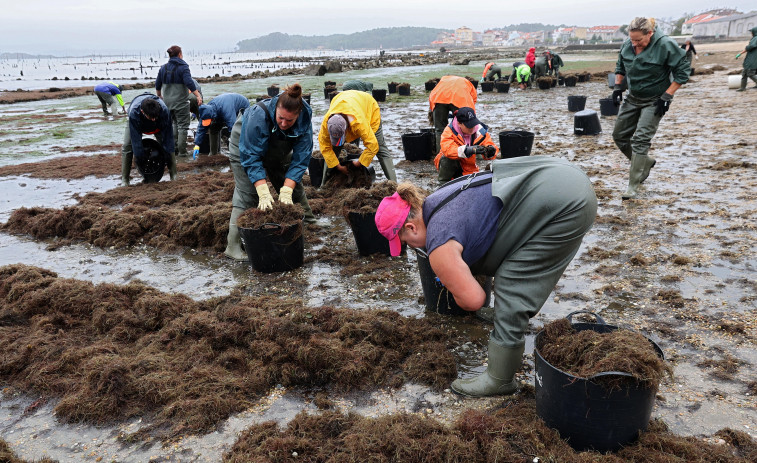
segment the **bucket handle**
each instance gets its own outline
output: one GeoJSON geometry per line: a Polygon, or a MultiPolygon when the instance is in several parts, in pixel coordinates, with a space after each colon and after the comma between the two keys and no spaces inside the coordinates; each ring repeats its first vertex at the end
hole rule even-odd
{"type": "Polygon", "coordinates": [[[626,372],[614,371],[610,371],[606,372],[603,372],[597,373],[585,379],[589,380],[598,379],[608,376],[612,376],[635,377],[631,374],[626,372]]]}
{"type": "MultiPolygon", "coordinates": [[[[588,314],[594,316],[597,324],[606,325],[606,323],[603,318],[599,315],[591,311],[585,310],[580,310],[572,312],[565,317],[571,324],[573,323],[572,319],[573,315],[580,314],[588,314]]],[[[615,373],[617,372],[613,372],[611,373],[615,373]]]]}
{"type": "Polygon", "coordinates": [[[284,228],[279,224],[275,223],[265,223],[260,226],[259,226],[257,230],[276,230],[280,231],[284,228]]]}

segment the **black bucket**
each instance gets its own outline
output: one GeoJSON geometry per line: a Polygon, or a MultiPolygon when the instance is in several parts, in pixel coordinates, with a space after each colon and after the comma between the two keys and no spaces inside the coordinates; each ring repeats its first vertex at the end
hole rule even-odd
{"type": "Polygon", "coordinates": [[[428,81],[424,83],[425,89],[427,91],[432,91],[438,83],[438,81],[428,81]]]}
{"type": "Polygon", "coordinates": [[[401,96],[410,96],[410,88],[408,84],[408,86],[404,86],[400,85],[399,87],[398,85],[398,94],[401,96]]]}
{"type": "Polygon", "coordinates": [[[152,138],[142,138],[143,151],[143,155],[140,159],[135,156],[135,163],[139,172],[144,177],[144,183],[156,183],[160,181],[164,174],[167,160],[167,154],[160,143],[156,140],[152,138]]]}
{"type": "Polygon", "coordinates": [[[530,155],[534,139],[534,133],[526,131],[519,131],[505,131],[499,132],[499,138],[501,153],[501,159],[510,158],[530,155]]]}
{"type": "MultiPolygon", "coordinates": [[[[538,349],[543,331],[535,337],[534,357],[535,361],[535,393],[537,414],[549,426],[559,431],[561,437],[577,450],[593,449],[600,452],[614,451],[636,440],[640,432],[645,430],[649,422],[658,387],[643,387],[639,384],[616,390],[610,390],[591,380],[609,376],[633,378],[631,374],[623,372],[603,372],[588,378],[580,378],[555,368],[544,359],[538,349]]],[[[579,311],[571,313],[567,317],[576,331],[592,330],[602,334],[619,329],[618,327],[606,324],[602,318],[590,312],[579,311]],[[596,317],[597,323],[572,323],[571,317],[578,313],[589,313],[596,317]]],[[[657,344],[649,340],[659,357],[664,360],[664,354],[657,344]]]]}
{"type": "Polygon", "coordinates": [[[434,155],[435,139],[434,132],[428,130],[427,132],[403,134],[401,137],[404,155],[406,160],[410,161],[429,160],[434,155]]]}
{"type": "Polygon", "coordinates": [[[254,270],[265,273],[289,271],[302,266],[304,257],[304,244],[303,225],[301,221],[283,228],[280,224],[265,224],[256,229],[245,228],[239,227],[240,236],[250,262],[254,270]]]}
{"type": "MultiPolygon", "coordinates": [[[[615,80],[616,74],[614,73],[608,73],[607,80],[608,78],[608,88],[613,89],[615,84],[615,80]]],[[[621,84],[621,90],[623,91],[627,90],[627,77],[625,76],[624,75],[621,84]]]]}
{"type": "Polygon", "coordinates": [[[495,82],[491,81],[484,81],[480,83],[482,92],[492,92],[494,89],[495,82]]]}
{"type": "Polygon", "coordinates": [[[387,90],[385,89],[373,89],[372,91],[372,95],[377,102],[382,102],[386,101],[387,90]]]}
{"type": "Polygon", "coordinates": [[[470,80],[470,81],[473,86],[473,87],[477,89],[479,82],[478,80],[470,80]]]}
{"type": "Polygon", "coordinates": [[[601,126],[597,112],[593,110],[583,110],[574,114],[574,135],[596,135],[602,132],[601,126]]]}
{"type": "Polygon", "coordinates": [[[311,157],[308,168],[309,178],[310,176],[310,182],[312,186],[317,188],[321,186],[324,166],[326,161],[322,158],[313,158],[311,157]]]}
{"type": "Polygon", "coordinates": [[[353,233],[359,254],[362,256],[367,256],[372,254],[379,253],[390,256],[389,242],[384,236],[379,233],[375,223],[375,213],[370,213],[348,212],[348,222],[353,233]]]}
{"type": "Polygon", "coordinates": [[[586,80],[586,74],[578,74],[577,77],[577,81],[580,82],[585,82],[586,80]]]}
{"type": "Polygon", "coordinates": [[[569,76],[564,78],[564,82],[566,87],[575,87],[578,80],[576,76],[569,76]]]}
{"type": "Polygon", "coordinates": [[[274,97],[278,95],[280,91],[280,90],[278,86],[271,86],[267,88],[267,94],[272,97],[274,97]]]}
{"type": "Polygon", "coordinates": [[[307,93],[308,94],[302,94],[302,99],[309,104],[311,103],[311,94],[307,93]]]}
{"type": "Polygon", "coordinates": [[[398,83],[394,83],[394,82],[392,83],[388,83],[388,91],[390,94],[395,93],[397,93],[397,89],[398,83]]]}
{"type": "Polygon", "coordinates": [[[575,112],[584,110],[587,97],[583,96],[575,95],[577,96],[568,96],[568,111],[575,112]]]}
{"type": "Polygon", "coordinates": [[[565,85],[565,79],[561,74],[558,78],[558,85],[562,86],[565,85]]]}
{"type": "Polygon", "coordinates": [[[336,82],[334,81],[325,81],[324,84],[324,89],[325,87],[334,86],[334,87],[336,86],[336,82]]]}
{"type": "Polygon", "coordinates": [[[332,90],[334,91],[329,92],[327,96],[327,99],[330,101],[340,92],[336,90],[332,90]]]}
{"type": "Polygon", "coordinates": [[[536,81],[539,89],[543,90],[547,90],[551,88],[552,88],[552,80],[550,79],[541,79],[536,81]]]}
{"type": "Polygon", "coordinates": [[[603,98],[599,100],[600,104],[600,110],[602,116],[616,116],[619,110],[619,106],[616,106],[612,98],[603,98]]]}
{"type": "Polygon", "coordinates": [[[500,93],[508,93],[510,88],[510,83],[506,81],[497,81],[495,84],[496,91],[500,93]]]}
{"type": "MultiPolygon", "coordinates": [[[[424,299],[427,311],[433,312],[446,315],[456,315],[460,316],[470,314],[474,312],[464,310],[455,302],[454,298],[438,279],[432,269],[429,262],[428,256],[422,251],[416,249],[416,254],[424,299]]],[[[487,277],[487,281],[483,288],[486,294],[486,298],[483,307],[488,307],[490,301],[492,288],[492,279],[487,277]]]]}

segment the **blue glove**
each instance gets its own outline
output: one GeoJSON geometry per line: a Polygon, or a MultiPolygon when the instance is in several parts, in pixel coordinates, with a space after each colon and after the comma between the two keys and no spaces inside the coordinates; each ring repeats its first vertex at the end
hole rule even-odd
{"type": "Polygon", "coordinates": [[[199,146],[195,145],[193,151],[193,160],[196,160],[199,153],[199,146]]]}

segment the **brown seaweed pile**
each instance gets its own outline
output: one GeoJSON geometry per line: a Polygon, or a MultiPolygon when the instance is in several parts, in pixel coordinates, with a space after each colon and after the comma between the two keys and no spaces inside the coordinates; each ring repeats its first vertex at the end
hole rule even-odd
{"type": "Polygon", "coordinates": [[[366,188],[370,187],[372,180],[367,168],[362,165],[356,165],[350,161],[344,164],[348,171],[346,174],[336,169],[331,170],[322,188],[329,190],[333,190],[347,188],[366,188]]]}
{"type": "Polygon", "coordinates": [[[536,413],[533,395],[525,391],[516,400],[506,402],[498,410],[491,412],[468,410],[462,413],[451,427],[428,417],[410,414],[399,414],[367,419],[358,415],[326,411],[317,416],[301,412],[283,430],[274,422],[267,422],[247,428],[224,458],[224,463],[261,462],[429,462],[501,462],[620,463],[627,462],[650,463],[692,462],[711,463],[733,462],[738,463],[754,462],[757,457],[757,443],[744,432],[724,429],[714,435],[725,442],[720,446],[692,437],[681,437],[671,434],[663,422],[653,420],[637,442],[614,453],[603,454],[591,451],[577,452],[554,430],[546,426],[536,413]]]}
{"type": "Polygon", "coordinates": [[[343,214],[346,218],[349,212],[368,213],[375,213],[380,203],[385,196],[390,196],[396,192],[397,187],[397,183],[392,181],[384,181],[374,184],[370,189],[352,189],[345,194],[343,201],[343,214]]]}
{"type": "MultiPolygon", "coordinates": [[[[0,176],[8,176],[27,175],[34,178],[40,178],[51,179],[55,178],[72,179],[81,179],[91,175],[100,178],[109,176],[120,175],[121,169],[121,155],[98,154],[86,156],[72,156],[61,158],[57,158],[42,162],[25,163],[0,167],[0,176]]],[[[181,172],[189,171],[200,168],[216,167],[229,165],[228,157],[221,155],[201,156],[194,162],[177,162],[177,169],[181,172]]],[[[138,181],[139,175],[134,168],[132,178],[138,181]]],[[[78,147],[77,151],[88,151],[87,147],[78,147]]],[[[105,146],[110,150],[115,151],[115,147],[105,146]]]]}
{"type": "Polygon", "coordinates": [[[221,251],[225,248],[234,182],[232,174],[208,171],[177,181],[146,184],[114,189],[103,193],[91,193],[79,198],[79,204],[59,209],[37,207],[16,209],[1,229],[6,232],[30,234],[39,240],[57,237],[65,240],[84,241],[100,247],[124,247],[145,244],[167,252],[174,251],[184,247],[221,251]]]}
{"type": "MultiPolygon", "coordinates": [[[[650,342],[643,335],[629,330],[619,329],[606,333],[601,333],[591,330],[576,331],[567,319],[562,318],[545,325],[536,347],[544,359],[553,366],[576,377],[587,378],[601,372],[617,371],[631,374],[638,382],[646,387],[656,389],[664,375],[672,375],[672,370],[657,353],[650,342]]],[[[617,376],[611,378],[609,383],[602,383],[611,388],[620,387],[626,377],[617,376]]]]}
{"type": "Polygon", "coordinates": [[[264,211],[257,208],[250,208],[237,218],[237,226],[241,228],[246,228],[257,229],[266,224],[277,224],[286,227],[295,224],[301,224],[305,212],[300,204],[283,204],[279,202],[275,202],[272,208],[264,211]]]}
{"type": "Polygon", "coordinates": [[[329,307],[305,307],[300,300],[282,300],[271,297],[243,298],[237,294],[200,303],[178,294],[167,294],[140,284],[121,286],[58,278],[55,273],[35,267],[17,265],[0,267],[0,353],[0,382],[18,389],[60,399],[54,411],[63,421],[101,424],[139,416],[149,418],[152,424],[140,433],[156,433],[161,437],[207,432],[231,414],[245,409],[277,384],[287,387],[330,387],[338,392],[381,386],[397,387],[407,381],[416,381],[441,390],[456,376],[455,359],[448,349],[451,336],[426,320],[403,317],[392,311],[356,311],[329,307]]]}

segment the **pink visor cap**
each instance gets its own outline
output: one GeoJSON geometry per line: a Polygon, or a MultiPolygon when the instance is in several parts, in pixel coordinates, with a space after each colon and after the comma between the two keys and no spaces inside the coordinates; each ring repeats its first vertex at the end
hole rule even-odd
{"type": "Polygon", "coordinates": [[[400,256],[402,245],[398,233],[406,220],[410,210],[410,204],[403,200],[396,191],[392,196],[383,199],[377,209],[375,216],[375,223],[379,232],[389,241],[389,245],[391,256],[400,256]]]}

